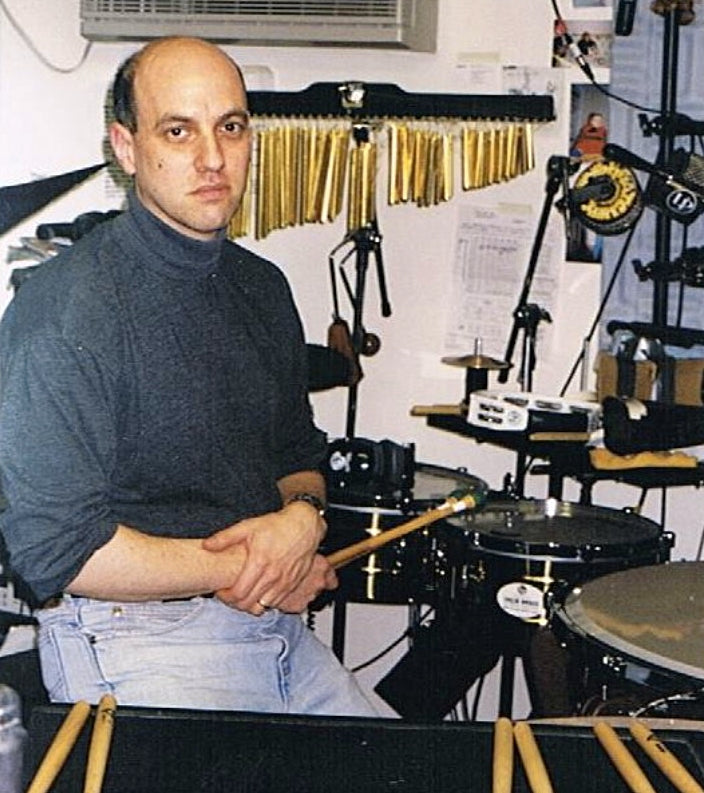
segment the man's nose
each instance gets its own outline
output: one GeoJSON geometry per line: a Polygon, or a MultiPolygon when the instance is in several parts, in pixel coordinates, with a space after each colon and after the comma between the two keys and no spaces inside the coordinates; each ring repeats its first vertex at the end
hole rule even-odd
{"type": "Polygon", "coordinates": [[[224,160],[221,142],[215,134],[202,135],[197,153],[196,164],[199,169],[210,170],[218,170],[223,167],[224,160]]]}

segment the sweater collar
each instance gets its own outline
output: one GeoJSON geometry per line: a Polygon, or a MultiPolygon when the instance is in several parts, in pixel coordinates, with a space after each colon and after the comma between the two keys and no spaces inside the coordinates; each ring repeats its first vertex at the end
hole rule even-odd
{"type": "Polygon", "coordinates": [[[142,254],[148,253],[150,265],[167,275],[183,279],[204,277],[214,272],[217,268],[226,234],[224,230],[212,240],[204,241],[195,239],[180,233],[159,219],[142,204],[135,192],[131,190],[128,195],[128,211],[125,215],[133,236],[132,241],[142,254]]]}

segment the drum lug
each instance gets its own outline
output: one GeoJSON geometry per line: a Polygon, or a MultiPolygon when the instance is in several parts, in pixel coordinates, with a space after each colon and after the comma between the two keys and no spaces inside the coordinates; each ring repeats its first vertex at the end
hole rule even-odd
{"type": "Polygon", "coordinates": [[[613,655],[607,653],[602,656],[602,664],[621,678],[625,678],[626,674],[627,665],[623,658],[613,655]]]}

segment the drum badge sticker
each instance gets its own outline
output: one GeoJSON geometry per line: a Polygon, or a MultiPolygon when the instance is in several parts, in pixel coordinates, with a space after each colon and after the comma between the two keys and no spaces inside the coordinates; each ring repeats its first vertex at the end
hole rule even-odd
{"type": "Polygon", "coordinates": [[[500,587],[496,595],[497,604],[503,611],[511,616],[527,621],[547,624],[546,611],[544,605],[544,592],[536,586],[522,582],[510,582],[500,587]]]}

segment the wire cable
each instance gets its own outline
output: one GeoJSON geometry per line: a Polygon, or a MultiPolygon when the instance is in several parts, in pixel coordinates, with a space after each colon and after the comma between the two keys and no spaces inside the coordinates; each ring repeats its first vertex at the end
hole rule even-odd
{"type": "MultiPolygon", "coordinates": [[[[634,109],[644,111],[650,113],[659,113],[659,110],[641,105],[611,92],[602,85],[597,82],[588,65],[586,69],[577,63],[578,68],[583,72],[595,88],[607,97],[634,109]]],[[[556,22],[560,25],[563,31],[562,37],[568,45],[573,46],[573,41],[566,24],[559,9],[557,0],[551,0],[556,22]]]]}
{"type": "Polygon", "coordinates": [[[8,8],[5,0],[0,0],[0,10],[6,17],[12,27],[31,52],[35,55],[40,62],[52,71],[63,74],[70,74],[80,69],[85,62],[92,48],[92,42],[87,42],[78,62],[73,67],[61,67],[50,62],[41,52],[37,46],[28,35],[14,17],[8,8]]]}
{"type": "Polygon", "coordinates": [[[403,641],[413,635],[414,630],[422,624],[435,609],[429,608],[424,615],[420,616],[418,621],[418,625],[407,628],[400,636],[374,656],[363,662],[350,670],[353,674],[367,668],[383,658],[403,641]]]}

